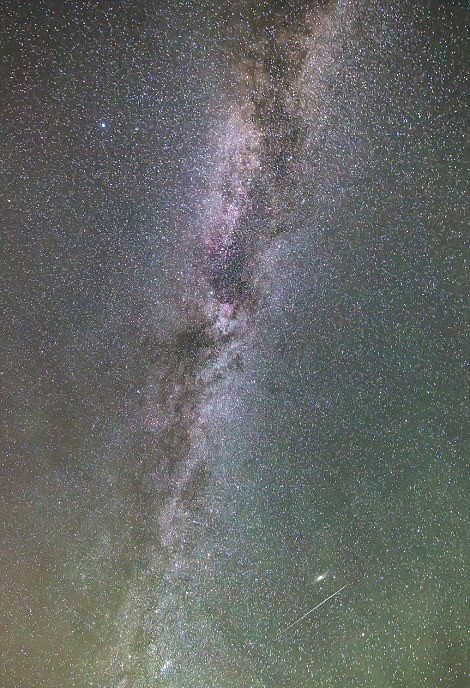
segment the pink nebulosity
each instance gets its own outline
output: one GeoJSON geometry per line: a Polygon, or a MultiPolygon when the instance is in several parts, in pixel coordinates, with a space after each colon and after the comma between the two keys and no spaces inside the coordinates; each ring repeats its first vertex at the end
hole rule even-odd
{"type": "Polygon", "coordinates": [[[234,301],[233,294],[229,299],[227,290],[216,285],[228,283],[234,279],[230,272],[237,272],[236,261],[241,261],[239,245],[240,241],[241,223],[250,208],[250,191],[254,177],[260,167],[260,135],[253,124],[251,115],[252,105],[231,105],[229,116],[222,131],[218,132],[221,143],[213,174],[208,183],[208,192],[202,220],[204,228],[202,239],[204,267],[204,271],[216,292],[217,300],[227,303],[234,301]]]}

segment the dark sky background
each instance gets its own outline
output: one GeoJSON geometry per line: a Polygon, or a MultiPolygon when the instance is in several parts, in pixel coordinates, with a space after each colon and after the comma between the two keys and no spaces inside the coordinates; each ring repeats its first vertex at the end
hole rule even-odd
{"type": "Polygon", "coordinates": [[[289,687],[463,687],[469,684],[469,328],[468,133],[469,13],[464,2],[303,3],[299,2],[4,2],[1,11],[0,46],[1,389],[0,408],[0,684],[6,688],[289,687]],[[335,595],[296,626],[287,627],[331,595],[335,595]]]}

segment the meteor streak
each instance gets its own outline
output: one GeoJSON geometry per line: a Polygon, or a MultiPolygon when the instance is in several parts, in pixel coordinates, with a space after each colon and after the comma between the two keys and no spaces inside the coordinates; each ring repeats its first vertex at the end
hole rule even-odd
{"type": "Polygon", "coordinates": [[[347,583],[335,592],[326,598],[311,609],[299,618],[290,624],[284,629],[280,633],[278,637],[284,635],[287,631],[291,629],[297,625],[307,617],[322,606],[328,601],[336,596],[350,584],[347,583]]]}

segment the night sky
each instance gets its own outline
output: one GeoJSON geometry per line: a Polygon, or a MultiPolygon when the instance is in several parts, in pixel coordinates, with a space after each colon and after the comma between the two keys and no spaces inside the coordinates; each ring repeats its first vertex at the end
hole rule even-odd
{"type": "Polygon", "coordinates": [[[470,685],[469,284],[469,122],[470,14],[465,2],[253,0],[134,0],[63,2],[2,2],[0,33],[0,208],[1,230],[0,299],[0,687],[5,688],[461,688],[470,685]]]}

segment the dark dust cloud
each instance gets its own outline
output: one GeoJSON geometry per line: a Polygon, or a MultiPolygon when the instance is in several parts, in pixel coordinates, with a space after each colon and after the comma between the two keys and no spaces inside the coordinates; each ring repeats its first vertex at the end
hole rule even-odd
{"type": "Polygon", "coordinates": [[[462,687],[469,684],[468,617],[469,448],[468,137],[469,12],[464,3],[416,2],[186,1],[40,2],[2,4],[0,136],[1,290],[2,313],[0,469],[1,567],[0,684],[6,688],[141,688],[462,687]]]}

